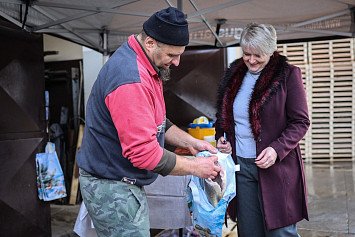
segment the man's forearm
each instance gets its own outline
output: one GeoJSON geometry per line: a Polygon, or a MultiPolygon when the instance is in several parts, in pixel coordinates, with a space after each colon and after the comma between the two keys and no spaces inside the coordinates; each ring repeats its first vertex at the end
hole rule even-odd
{"type": "MultiPolygon", "coordinates": [[[[170,175],[193,175],[197,176],[201,178],[214,178],[221,169],[214,163],[218,160],[218,156],[205,157],[201,157],[189,158],[178,155],[176,155],[176,162],[175,166],[170,173],[170,175]]],[[[177,126],[173,125],[166,131],[165,138],[166,143],[179,147],[188,148],[191,153],[195,154],[200,151],[207,150],[214,154],[217,153],[216,148],[206,141],[196,139],[189,134],[178,128],[177,126]]]]}
{"type": "Polygon", "coordinates": [[[173,125],[166,131],[165,136],[165,140],[168,144],[179,147],[188,147],[192,145],[194,141],[194,139],[192,136],[176,126],[177,125],[173,125]]]}
{"type": "Polygon", "coordinates": [[[175,175],[179,176],[186,175],[192,175],[197,176],[201,178],[209,178],[214,179],[220,171],[221,169],[216,163],[219,157],[215,156],[205,157],[198,157],[190,158],[177,155],[176,160],[176,164],[174,168],[170,173],[170,175],[175,175]]]}
{"type": "Polygon", "coordinates": [[[186,175],[194,175],[194,171],[196,168],[196,163],[194,159],[195,158],[188,158],[183,156],[177,155],[176,156],[176,164],[172,171],[171,170],[170,175],[175,175],[179,176],[186,175]]]}

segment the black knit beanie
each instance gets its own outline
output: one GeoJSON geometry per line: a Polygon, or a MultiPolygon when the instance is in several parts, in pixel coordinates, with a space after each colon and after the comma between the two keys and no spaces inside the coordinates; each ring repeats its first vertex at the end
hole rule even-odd
{"type": "Polygon", "coordinates": [[[180,46],[184,46],[188,45],[189,41],[189,37],[188,24],[185,18],[184,13],[173,7],[169,7],[159,11],[152,15],[148,20],[143,23],[143,29],[147,35],[151,37],[160,42],[170,45],[180,46]]]}

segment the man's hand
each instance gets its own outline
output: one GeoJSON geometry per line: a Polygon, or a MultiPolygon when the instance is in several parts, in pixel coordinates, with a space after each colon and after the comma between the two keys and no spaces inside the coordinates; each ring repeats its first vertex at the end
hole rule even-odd
{"type": "Polygon", "coordinates": [[[206,178],[205,179],[209,178],[213,180],[218,174],[221,170],[221,168],[218,164],[218,158],[219,157],[211,155],[213,156],[205,157],[197,157],[192,159],[196,162],[196,165],[192,173],[192,175],[202,178],[206,178]]]}
{"type": "Polygon", "coordinates": [[[193,175],[202,178],[208,178],[215,179],[215,178],[221,170],[221,168],[218,164],[218,157],[214,155],[212,155],[208,157],[186,157],[178,155],[177,154],[176,164],[173,170],[171,171],[170,175],[175,175],[179,176],[186,175],[193,175]]]}
{"type": "Polygon", "coordinates": [[[216,154],[218,150],[208,142],[203,140],[195,139],[194,137],[194,141],[190,144],[189,143],[188,147],[187,147],[192,154],[195,155],[199,152],[202,151],[208,151],[214,154],[216,154]]]}

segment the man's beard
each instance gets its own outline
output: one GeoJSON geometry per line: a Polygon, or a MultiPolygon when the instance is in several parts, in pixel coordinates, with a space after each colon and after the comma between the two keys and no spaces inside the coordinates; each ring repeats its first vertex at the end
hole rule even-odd
{"type": "Polygon", "coordinates": [[[159,71],[160,79],[164,82],[168,81],[169,79],[170,81],[170,68],[165,68],[159,67],[159,71]]]}

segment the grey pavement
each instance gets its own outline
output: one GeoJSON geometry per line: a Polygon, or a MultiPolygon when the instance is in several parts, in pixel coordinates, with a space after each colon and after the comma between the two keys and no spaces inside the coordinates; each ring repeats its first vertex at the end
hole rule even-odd
{"type": "Polygon", "coordinates": [[[57,205],[51,204],[51,221],[52,237],[75,237],[79,236],[75,234],[73,230],[75,221],[80,208],[80,205],[57,205]]]}
{"type": "Polygon", "coordinates": [[[347,162],[345,163],[336,163],[332,165],[326,164],[321,164],[305,165],[306,179],[308,187],[308,200],[310,221],[301,221],[298,226],[301,237],[355,237],[355,162],[347,162]]]}
{"type": "MultiPolygon", "coordinates": [[[[331,165],[327,164],[305,164],[306,179],[308,187],[308,200],[310,221],[304,220],[298,224],[299,233],[303,237],[355,237],[355,162],[348,162],[344,163],[335,163],[331,165]]],[[[51,205],[52,221],[52,237],[65,237],[78,236],[73,232],[73,228],[80,205],[51,205]]],[[[224,230],[225,236],[236,236],[236,234],[224,230]]]]}

